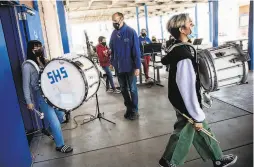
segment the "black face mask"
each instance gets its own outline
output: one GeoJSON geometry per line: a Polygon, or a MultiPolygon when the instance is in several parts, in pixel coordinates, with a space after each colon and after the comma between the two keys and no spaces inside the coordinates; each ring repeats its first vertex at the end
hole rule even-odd
{"type": "Polygon", "coordinates": [[[106,42],[104,42],[100,43],[104,46],[106,46],[106,42]]]}
{"type": "Polygon", "coordinates": [[[146,33],[141,33],[142,37],[146,37],[146,33]]]}
{"type": "Polygon", "coordinates": [[[39,57],[43,56],[43,49],[38,49],[40,50],[35,50],[35,54],[38,58],[39,57]]]}
{"type": "Polygon", "coordinates": [[[113,23],[113,27],[117,30],[119,30],[120,24],[118,23],[113,23]]]}

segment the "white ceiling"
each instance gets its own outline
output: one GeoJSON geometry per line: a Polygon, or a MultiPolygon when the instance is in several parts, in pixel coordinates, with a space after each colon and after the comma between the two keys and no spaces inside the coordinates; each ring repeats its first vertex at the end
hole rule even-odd
{"type": "Polygon", "coordinates": [[[151,16],[168,14],[182,11],[186,9],[194,7],[196,3],[203,3],[209,1],[207,0],[151,0],[65,0],[65,2],[69,20],[73,23],[78,23],[96,21],[102,21],[111,20],[111,16],[116,12],[122,12],[125,16],[126,19],[136,17],[136,7],[139,6],[139,16],[142,17],[144,16],[144,4],[146,4],[148,9],[148,15],[151,16]]]}

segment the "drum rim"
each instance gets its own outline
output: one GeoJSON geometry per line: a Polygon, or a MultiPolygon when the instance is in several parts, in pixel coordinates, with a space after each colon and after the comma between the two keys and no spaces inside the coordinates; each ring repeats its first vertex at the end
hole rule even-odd
{"type": "MultiPolygon", "coordinates": [[[[39,73],[39,83],[40,93],[41,93],[43,98],[47,104],[48,104],[55,109],[60,110],[65,112],[66,111],[72,111],[80,107],[86,100],[86,99],[88,92],[88,83],[86,78],[82,72],[82,69],[77,65],[73,62],[71,61],[72,59],[70,60],[66,58],[53,58],[53,59],[46,63],[45,67],[44,68],[44,69],[41,69],[39,73]],[[83,99],[81,100],[80,104],[75,107],[74,107],[71,109],[70,110],[64,109],[60,107],[58,107],[51,102],[45,95],[43,92],[41,84],[41,76],[44,71],[44,70],[48,64],[53,61],[55,61],[56,60],[63,60],[68,62],[72,64],[76,67],[77,67],[79,72],[80,72],[85,84],[85,95],[83,99]]],[[[79,57],[81,57],[80,55],[79,57]]]]}
{"type": "Polygon", "coordinates": [[[244,83],[246,83],[248,79],[249,71],[249,66],[247,61],[246,61],[243,63],[244,67],[243,72],[244,70],[244,76],[241,82],[244,83]]]}
{"type": "Polygon", "coordinates": [[[210,78],[209,79],[211,83],[211,85],[207,90],[203,85],[201,81],[200,82],[201,84],[204,89],[205,90],[209,92],[211,92],[217,89],[218,85],[217,80],[217,76],[216,69],[214,63],[214,61],[210,52],[209,49],[206,49],[202,51],[204,54],[205,55],[209,55],[207,56],[198,56],[203,59],[204,59],[208,66],[209,66],[208,69],[210,74],[210,78]]]}
{"type": "MultiPolygon", "coordinates": [[[[71,60],[73,60],[79,58],[85,58],[93,64],[96,69],[98,76],[99,80],[97,81],[99,82],[98,85],[98,86],[95,92],[96,92],[96,93],[92,95],[92,96],[87,99],[86,100],[87,96],[81,105],[86,101],[87,101],[93,97],[98,91],[100,87],[101,82],[99,70],[97,66],[90,58],[80,55],[80,56],[73,57],[71,60]]],[[[84,74],[85,80],[86,78],[85,73],[82,73],[83,76],[84,74]]],[[[88,82],[87,81],[86,79],[87,87],[88,87],[88,82]]],[[[82,70],[80,67],[79,68],[82,70]]],[[[87,88],[86,90],[88,90],[87,88]]]]}
{"type": "MultiPolygon", "coordinates": [[[[97,94],[98,90],[99,90],[101,81],[100,76],[99,70],[97,66],[90,58],[82,56],[78,56],[81,57],[86,58],[88,60],[93,64],[96,69],[98,76],[99,81],[97,82],[99,82],[98,85],[97,90],[96,88],[96,93],[94,94],[90,97],[89,98],[84,100],[84,101],[81,105],[86,101],[87,101],[92,98],[95,94],[97,94]]],[[[88,82],[87,85],[88,87],[88,82]]],[[[87,83],[87,80],[86,81],[87,83]]]]}

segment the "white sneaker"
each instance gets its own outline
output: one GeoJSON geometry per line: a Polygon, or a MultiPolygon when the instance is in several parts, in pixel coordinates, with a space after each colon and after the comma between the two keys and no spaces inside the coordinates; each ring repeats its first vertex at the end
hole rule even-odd
{"type": "Polygon", "coordinates": [[[113,93],[117,94],[121,93],[121,91],[117,89],[115,89],[114,91],[113,89],[113,93]]]}
{"type": "Polygon", "coordinates": [[[153,81],[151,80],[153,79],[149,78],[147,80],[146,78],[146,83],[149,83],[153,81]]]}
{"type": "Polygon", "coordinates": [[[114,91],[114,90],[110,88],[111,89],[107,89],[106,92],[111,93],[114,91]]]}
{"type": "Polygon", "coordinates": [[[228,155],[224,155],[220,160],[216,161],[214,161],[214,167],[227,167],[232,165],[236,163],[238,157],[235,155],[230,154],[228,155]]]}

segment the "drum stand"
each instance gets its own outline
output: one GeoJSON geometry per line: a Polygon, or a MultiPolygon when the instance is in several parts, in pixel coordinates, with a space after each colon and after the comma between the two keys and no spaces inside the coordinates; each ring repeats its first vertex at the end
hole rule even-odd
{"type": "Polygon", "coordinates": [[[93,118],[86,122],[84,122],[80,125],[83,125],[90,122],[96,120],[94,119],[99,119],[101,122],[101,119],[109,122],[113,124],[117,124],[116,123],[109,120],[105,118],[104,117],[104,113],[101,113],[100,111],[98,97],[97,92],[96,95],[96,111],[98,111],[97,116],[93,118]]]}

